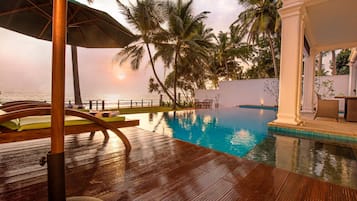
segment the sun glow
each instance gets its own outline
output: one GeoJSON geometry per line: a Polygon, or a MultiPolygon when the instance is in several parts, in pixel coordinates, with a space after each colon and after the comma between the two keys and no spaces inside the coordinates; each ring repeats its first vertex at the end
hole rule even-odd
{"type": "Polygon", "coordinates": [[[117,78],[120,80],[124,80],[126,78],[126,74],[124,72],[121,72],[117,73],[117,78]]]}

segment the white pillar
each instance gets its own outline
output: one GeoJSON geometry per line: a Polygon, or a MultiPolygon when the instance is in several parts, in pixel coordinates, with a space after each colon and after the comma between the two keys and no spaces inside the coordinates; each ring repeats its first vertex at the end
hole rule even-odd
{"type": "Polygon", "coordinates": [[[303,89],[303,95],[302,108],[302,112],[311,113],[315,112],[314,111],[313,107],[314,107],[313,103],[314,91],[314,80],[315,72],[314,68],[315,56],[316,55],[315,51],[311,50],[310,55],[306,56],[304,59],[304,70],[303,89]]]}
{"type": "Polygon", "coordinates": [[[357,62],[353,62],[355,63],[350,63],[349,66],[349,78],[348,95],[350,96],[354,96],[357,94],[352,90],[356,90],[356,74],[357,62]]]}
{"type": "Polygon", "coordinates": [[[351,96],[356,96],[356,93],[352,90],[356,90],[357,85],[356,81],[357,77],[357,48],[353,48],[351,53],[349,67],[349,78],[348,95],[351,96]]]}
{"type": "Polygon", "coordinates": [[[279,101],[277,119],[273,122],[280,123],[297,125],[301,123],[300,114],[301,90],[302,59],[304,30],[304,26],[302,12],[304,0],[297,0],[295,1],[284,1],[283,8],[279,10],[282,22],[281,45],[280,77],[279,96],[279,101]]]}

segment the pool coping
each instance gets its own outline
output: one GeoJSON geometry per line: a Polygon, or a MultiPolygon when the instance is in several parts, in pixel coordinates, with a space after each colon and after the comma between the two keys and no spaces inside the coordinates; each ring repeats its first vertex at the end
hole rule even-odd
{"type": "Polygon", "coordinates": [[[259,109],[272,110],[277,111],[277,106],[261,105],[238,105],[236,106],[240,108],[251,109],[259,109]]]}
{"type": "Polygon", "coordinates": [[[315,138],[327,140],[333,140],[343,142],[353,143],[357,143],[357,135],[350,133],[339,131],[340,132],[327,130],[316,128],[312,128],[306,127],[299,125],[293,125],[277,123],[273,122],[269,122],[267,125],[268,127],[268,131],[276,132],[283,135],[296,137],[300,137],[315,138]]]}

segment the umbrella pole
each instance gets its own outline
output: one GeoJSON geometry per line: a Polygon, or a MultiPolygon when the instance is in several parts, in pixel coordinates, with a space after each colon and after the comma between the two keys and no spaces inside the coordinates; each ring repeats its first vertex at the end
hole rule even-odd
{"type": "Polygon", "coordinates": [[[52,94],[51,101],[52,99],[51,118],[51,152],[47,155],[48,167],[48,200],[53,201],[66,201],[65,184],[64,140],[64,96],[65,74],[65,54],[67,15],[67,0],[53,0],[53,10],[52,47],[52,94]]]}

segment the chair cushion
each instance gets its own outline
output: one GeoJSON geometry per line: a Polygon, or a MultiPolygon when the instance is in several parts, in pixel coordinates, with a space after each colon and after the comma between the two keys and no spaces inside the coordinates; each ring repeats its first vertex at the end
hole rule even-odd
{"type": "MultiPolygon", "coordinates": [[[[11,130],[17,130],[19,126],[19,122],[18,119],[14,119],[14,120],[7,121],[2,123],[0,123],[0,125],[11,130]]],[[[6,112],[2,110],[0,110],[0,115],[6,114],[6,112]]]]}
{"type": "MultiPolygon", "coordinates": [[[[18,130],[19,131],[29,130],[38,129],[50,128],[51,126],[50,120],[50,116],[32,116],[34,117],[29,117],[21,118],[20,123],[18,130]]],[[[78,117],[70,116],[66,116],[65,119],[65,126],[67,126],[84,125],[93,123],[92,121],[88,120],[78,117]]],[[[115,117],[107,117],[99,118],[107,122],[125,121],[125,117],[121,116],[117,116],[115,117]]]]}

